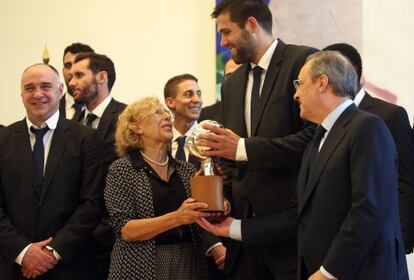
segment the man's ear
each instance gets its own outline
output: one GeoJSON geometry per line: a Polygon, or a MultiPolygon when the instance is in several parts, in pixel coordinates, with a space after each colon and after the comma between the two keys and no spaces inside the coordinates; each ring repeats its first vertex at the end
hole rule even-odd
{"type": "Polygon", "coordinates": [[[252,16],[251,16],[246,19],[245,29],[252,33],[256,33],[259,27],[259,24],[256,19],[252,16]]]}
{"type": "Polygon", "coordinates": [[[319,76],[318,79],[319,92],[325,92],[329,84],[329,79],[327,75],[323,74],[319,76]]]}
{"type": "Polygon", "coordinates": [[[108,81],[108,73],[105,71],[101,71],[97,73],[96,77],[97,81],[99,84],[103,84],[108,81]]]}
{"type": "Polygon", "coordinates": [[[168,97],[165,99],[165,103],[167,107],[171,110],[175,110],[175,101],[172,97],[168,97]]]}

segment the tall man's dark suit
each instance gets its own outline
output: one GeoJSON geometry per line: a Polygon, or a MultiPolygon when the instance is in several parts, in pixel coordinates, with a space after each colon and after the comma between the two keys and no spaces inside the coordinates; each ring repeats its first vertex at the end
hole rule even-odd
{"type": "MultiPolygon", "coordinates": [[[[297,76],[307,56],[315,50],[305,46],[285,45],[280,39],[270,62],[263,85],[259,105],[257,121],[252,128],[252,136],[271,138],[281,137],[297,132],[305,126],[299,116],[299,109],[293,98],[294,90],[292,82],[297,76]]],[[[295,188],[299,166],[274,169],[268,169],[252,170],[250,163],[237,162],[233,169],[224,168],[224,173],[232,175],[231,182],[231,197],[232,211],[231,216],[240,219],[245,219],[254,214],[257,218],[281,212],[287,208],[289,200],[295,188]]],[[[223,123],[225,127],[229,128],[242,137],[247,137],[245,122],[245,97],[246,87],[250,65],[244,64],[226,80],[223,82],[222,89],[223,123]]],[[[296,232],[294,226],[291,231],[291,240],[283,244],[270,246],[255,246],[254,251],[245,253],[260,256],[266,260],[267,265],[274,277],[283,277],[279,279],[295,279],[296,261],[296,232]]],[[[233,268],[242,269],[250,266],[244,266],[240,256],[243,243],[233,240],[227,240],[226,244],[227,250],[225,269],[226,273],[231,274],[233,268]]],[[[246,273],[254,274],[258,271],[242,271],[245,277],[250,277],[246,273]]]]}
{"type": "Polygon", "coordinates": [[[25,120],[17,122],[5,128],[0,131],[0,240],[0,270],[2,279],[21,279],[20,266],[13,261],[28,244],[53,237],[50,246],[56,250],[62,258],[56,267],[38,279],[93,279],[93,275],[89,273],[89,267],[92,261],[90,243],[92,232],[100,221],[103,208],[102,159],[102,149],[97,132],[61,117],[54,132],[46,164],[44,182],[40,192],[35,187],[35,174],[32,156],[32,152],[27,125],[25,120]]]}
{"type": "Polygon", "coordinates": [[[412,252],[414,243],[414,150],[413,133],[409,121],[407,113],[404,108],[384,101],[380,99],[371,97],[367,92],[358,107],[363,110],[379,116],[384,120],[392,135],[397,148],[398,158],[398,172],[399,202],[401,223],[405,246],[407,252],[412,252]]]}

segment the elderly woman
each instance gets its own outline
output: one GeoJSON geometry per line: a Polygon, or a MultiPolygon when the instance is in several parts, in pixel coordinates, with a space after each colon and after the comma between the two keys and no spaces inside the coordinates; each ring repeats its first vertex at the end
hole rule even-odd
{"type": "Polygon", "coordinates": [[[122,157],[111,165],[106,181],[105,200],[110,218],[110,223],[116,234],[116,238],[111,257],[109,279],[205,279],[205,261],[199,245],[199,228],[194,222],[201,217],[208,216],[199,210],[208,206],[204,203],[195,202],[190,196],[189,187],[189,179],[196,171],[193,165],[186,162],[176,161],[169,153],[169,146],[173,136],[171,119],[170,115],[159,102],[156,98],[143,98],[127,107],[119,117],[115,136],[117,152],[122,157]]]}

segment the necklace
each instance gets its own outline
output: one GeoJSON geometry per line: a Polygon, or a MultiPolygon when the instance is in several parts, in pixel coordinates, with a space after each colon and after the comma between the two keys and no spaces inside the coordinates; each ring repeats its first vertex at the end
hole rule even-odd
{"type": "Polygon", "coordinates": [[[141,154],[144,158],[153,163],[160,166],[164,166],[168,164],[169,160],[169,159],[168,155],[166,159],[164,162],[159,162],[154,160],[150,158],[141,151],[140,152],[141,154]]]}

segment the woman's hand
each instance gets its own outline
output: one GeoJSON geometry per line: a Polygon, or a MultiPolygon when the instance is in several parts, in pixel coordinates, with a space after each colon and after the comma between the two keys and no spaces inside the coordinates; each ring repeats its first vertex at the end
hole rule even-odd
{"type": "Polygon", "coordinates": [[[180,207],[180,208],[175,211],[175,218],[178,224],[181,225],[191,224],[195,222],[197,220],[203,217],[208,217],[209,215],[210,214],[200,211],[209,207],[206,203],[198,202],[193,198],[189,198],[184,201],[180,207]]]}

